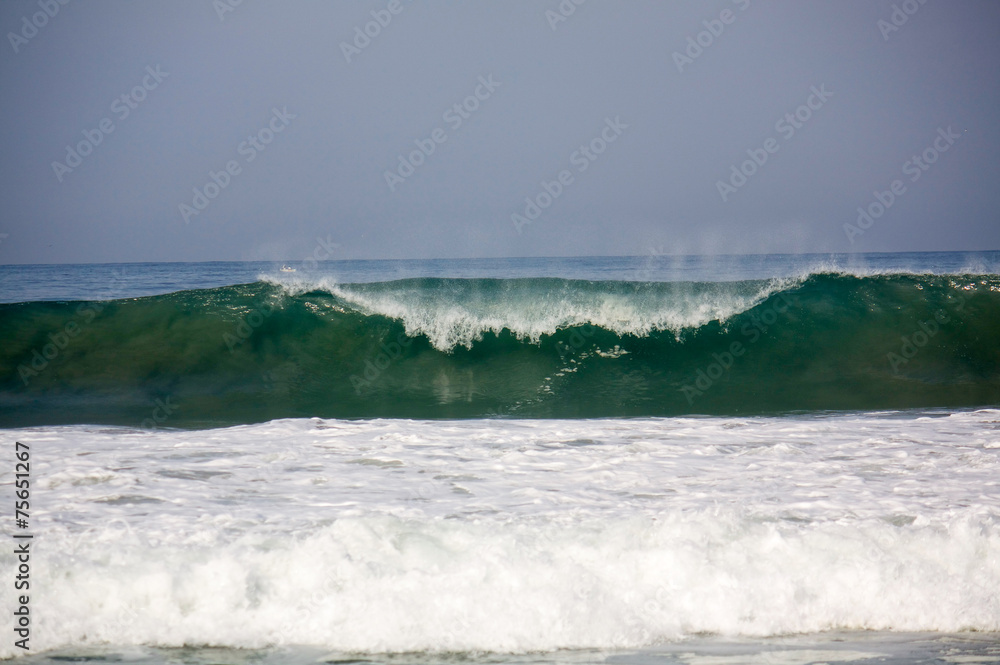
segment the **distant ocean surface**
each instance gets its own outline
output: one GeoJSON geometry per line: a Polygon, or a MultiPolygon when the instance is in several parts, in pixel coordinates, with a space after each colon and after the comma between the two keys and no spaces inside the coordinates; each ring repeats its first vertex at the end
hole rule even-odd
{"type": "MultiPolygon", "coordinates": [[[[899,254],[386,261],[239,263],[0,266],[0,443],[11,452],[17,440],[31,448],[32,661],[185,662],[560,662],[683,663],[1000,662],[1000,252],[899,254]]],[[[11,546],[0,551],[3,574],[12,576],[17,560],[11,546]]],[[[0,481],[13,496],[14,462],[0,467],[0,481]]],[[[0,643],[0,657],[25,656],[9,636],[0,643]]]]}

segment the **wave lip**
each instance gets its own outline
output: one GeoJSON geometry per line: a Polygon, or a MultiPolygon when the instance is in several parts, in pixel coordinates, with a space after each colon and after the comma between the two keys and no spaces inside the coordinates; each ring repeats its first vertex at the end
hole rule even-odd
{"type": "Polygon", "coordinates": [[[655,332],[669,331],[677,335],[685,329],[698,328],[711,321],[721,321],[751,308],[788,284],[792,280],[767,280],[731,283],[685,283],[580,282],[553,278],[524,280],[409,280],[371,285],[332,286],[331,292],[364,314],[383,316],[401,322],[410,337],[425,336],[436,350],[448,351],[462,345],[469,349],[487,333],[498,335],[507,330],[518,339],[535,343],[562,330],[585,325],[594,326],[621,336],[645,337],[655,332]]]}

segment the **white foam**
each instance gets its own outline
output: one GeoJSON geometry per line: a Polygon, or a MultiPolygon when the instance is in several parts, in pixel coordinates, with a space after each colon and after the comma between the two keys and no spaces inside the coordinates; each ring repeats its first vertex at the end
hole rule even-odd
{"type": "Polygon", "coordinates": [[[888,655],[877,652],[865,652],[842,650],[799,649],[779,651],[764,651],[756,654],[742,655],[716,655],[678,654],[679,658],[688,665],[810,665],[822,663],[864,660],[871,660],[888,655]]]}
{"type": "MultiPolygon", "coordinates": [[[[937,417],[874,415],[760,419],[707,418],[576,421],[463,421],[451,422],[290,420],[218,430],[138,432],[77,426],[0,432],[0,445],[27,441],[32,449],[34,547],[31,564],[34,650],[83,644],[264,646],[284,643],[363,651],[456,650],[526,651],[579,647],[637,647],[701,632],[753,636],[845,629],[917,631],[1000,630],[1000,453],[993,444],[1000,410],[937,417]]],[[[5,550],[0,557],[4,572],[13,570],[14,556],[5,550]]],[[[0,656],[15,655],[7,639],[0,656]]]]}
{"type": "Polygon", "coordinates": [[[431,291],[407,282],[385,283],[374,288],[370,285],[344,285],[327,278],[311,279],[304,278],[270,280],[294,295],[320,290],[329,292],[363,314],[385,316],[402,322],[409,337],[425,335],[435,348],[447,352],[460,345],[469,348],[485,334],[508,330],[519,339],[537,343],[542,337],[570,327],[592,325],[623,335],[646,336],[655,331],[667,331],[679,335],[686,329],[698,328],[712,321],[724,321],[755,306],[775,293],[800,283],[798,279],[775,279],[753,282],[700,284],[690,283],[616,285],[606,288],[582,288],[579,282],[566,282],[559,291],[533,280],[506,280],[502,292],[479,289],[457,280],[431,291]]]}

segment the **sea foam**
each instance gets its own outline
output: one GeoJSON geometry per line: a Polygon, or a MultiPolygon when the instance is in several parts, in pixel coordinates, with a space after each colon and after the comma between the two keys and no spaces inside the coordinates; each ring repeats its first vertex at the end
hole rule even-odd
{"type": "Polygon", "coordinates": [[[724,321],[759,304],[772,295],[801,283],[798,279],[786,278],[737,282],[683,282],[663,283],[597,282],[555,279],[491,280],[487,279],[465,280],[412,279],[372,284],[338,284],[333,279],[273,279],[293,296],[318,290],[337,296],[344,304],[365,315],[380,315],[402,322],[409,337],[425,335],[437,350],[448,351],[458,346],[469,348],[487,333],[499,334],[506,329],[519,339],[537,343],[542,337],[573,326],[595,326],[619,335],[645,336],[655,331],[669,331],[679,335],[684,329],[695,329],[711,321],[724,321]]]}
{"type": "MultiPolygon", "coordinates": [[[[300,419],[214,430],[153,432],[80,426],[1,431],[3,445],[22,440],[32,447],[34,547],[32,563],[33,649],[90,644],[259,647],[287,643],[366,652],[480,650],[514,652],[580,647],[639,647],[698,633],[757,636],[842,629],[917,631],[1000,630],[1000,410],[944,414],[909,413],[769,418],[698,418],[611,420],[348,421],[300,419]]],[[[15,558],[4,551],[0,561],[10,571],[15,558]]],[[[15,655],[7,641],[2,656],[15,655]]]]}

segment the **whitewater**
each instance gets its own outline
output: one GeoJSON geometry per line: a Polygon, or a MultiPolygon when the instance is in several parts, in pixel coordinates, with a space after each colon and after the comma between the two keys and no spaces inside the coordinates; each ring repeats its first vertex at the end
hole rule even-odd
{"type": "MultiPolygon", "coordinates": [[[[764,636],[836,630],[1000,631],[1000,410],[955,413],[818,415],[789,418],[698,418],[613,420],[368,421],[290,420],[208,431],[139,431],[81,426],[29,429],[0,435],[6,450],[18,439],[34,451],[35,528],[42,535],[34,561],[37,649],[85,645],[221,645],[259,649],[288,643],[348,651],[523,651],[590,648],[636,648],[708,632],[726,636],[764,636]]],[[[3,552],[4,570],[13,565],[12,554],[3,552]]]]}

